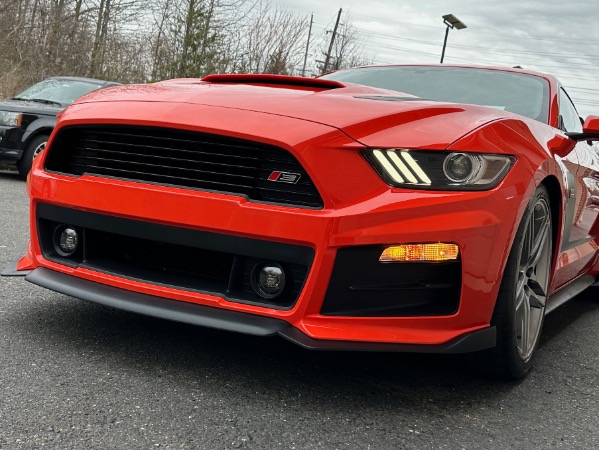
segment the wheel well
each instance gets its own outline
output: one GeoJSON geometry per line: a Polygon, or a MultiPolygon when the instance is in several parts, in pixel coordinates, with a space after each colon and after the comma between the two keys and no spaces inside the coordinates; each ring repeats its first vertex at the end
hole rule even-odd
{"type": "Polygon", "coordinates": [[[549,176],[543,180],[541,184],[545,186],[549,194],[552,222],[552,232],[553,254],[554,258],[557,251],[557,244],[559,232],[560,221],[559,219],[561,215],[562,205],[562,189],[557,179],[553,176],[549,176]]]}
{"type": "MultiPolygon", "coordinates": [[[[548,190],[551,213],[552,224],[552,247],[553,245],[552,255],[553,261],[558,250],[557,247],[557,243],[559,232],[558,228],[560,224],[560,220],[559,219],[562,206],[561,195],[562,190],[558,180],[553,176],[549,176],[540,183],[548,190]]],[[[496,320],[497,306],[497,298],[496,301],[491,318],[491,324],[494,324],[496,320]]],[[[502,271],[502,280],[504,275],[502,271]]]]}
{"type": "Polygon", "coordinates": [[[49,137],[52,131],[52,128],[41,128],[37,130],[34,131],[28,138],[26,144],[27,145],[35,138],[40,136],[44,136],[49,137]]]}

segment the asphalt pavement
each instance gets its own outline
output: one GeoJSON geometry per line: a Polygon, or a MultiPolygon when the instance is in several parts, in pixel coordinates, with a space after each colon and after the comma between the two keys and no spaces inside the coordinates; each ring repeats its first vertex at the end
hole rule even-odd
{"type": "MultiPolygon", "coordinates": [[[[599,291],[585,293],[548,316],[533,371],[522,382],[506,383],[484,377],[474,369],[471,358],[423,355],[313,352],[302,349],[279,338],[256,338],[165,321],[99,306],[36,287],[19,278],[0,278],[0,449],[238,449],[549,449],[599,449],[599,291]]],[[[28,238],[28,206],[25,185],[15,174],[0,174],[0,267],[24,254],[28,238]]]]}

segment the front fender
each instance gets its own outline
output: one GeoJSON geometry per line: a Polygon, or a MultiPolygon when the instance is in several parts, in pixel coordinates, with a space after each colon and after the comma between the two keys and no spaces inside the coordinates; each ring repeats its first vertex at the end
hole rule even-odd
{"type": "Polygon", "coordinates": [[[40,117],[29,124],[22,137],[21,140],[24,148],[32,138],[38,135],[47,135],[49,136],[56,125],[57,121],[57,117],[40,117]]]}
{"type": "Polygon", "coordinates": [[[571,175],[563,161],[573,156],[574,145],[555,128],[531,120],[500,120],[485,125],[452,144],[447,150],[512,154],[518,159],[517,163],[527,175],[521,177],[514,191],[520,198],[520,205],[511,228],[502,265],[504,267],[518,227],[530,199],[538,186],[543,183],[549,191],[552,201],[552,207],[554,215],[554,255],[552,266],[554,271],[562,242],[569,233],[569,222],[567,210],[575,206],[568,196],[568,191],[571,175]]]}

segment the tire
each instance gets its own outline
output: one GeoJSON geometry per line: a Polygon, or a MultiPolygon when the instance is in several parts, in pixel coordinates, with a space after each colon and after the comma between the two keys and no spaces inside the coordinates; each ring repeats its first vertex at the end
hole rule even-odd
{"type": "Polygon", "coordinates": [[[20,177],[25,180],[32,166],[34,158],[38,155],[45,149],[49,136],[45,135],[40,135],[32,138],[27,145],[20,159],[17,164],[17,167],[20,177]]]}
{"type": "Polygon", "coordinates": [[[538,346],[543,325],[547,295],[550,279],[553,248],[551,208],[547,189],[541,185],[536,190],[529,202],[520,224],[507,262],[491,324],[497,327],[497,346],[489,352],[489,368],[502,379],[513,380],[524,377],[530,370],[534,353],[538,346]]]}

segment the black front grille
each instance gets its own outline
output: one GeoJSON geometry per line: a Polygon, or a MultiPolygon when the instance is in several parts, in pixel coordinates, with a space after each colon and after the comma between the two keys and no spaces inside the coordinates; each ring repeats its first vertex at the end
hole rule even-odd
{"type": "Polygon", "coordinates": [[[38,236],[44,257],[57,263],[73,267],[82,267],[130,279],[192,291],[197,291],[219,296],[234,302],[242,302],[279,309],[291,309],[301,293],[314,256],[313,250],[307,247],[199,231],[103,215],[40,203],[36,208],[38,236]],[[286,287],[279,297],[272,299],[261,298],[252,287],[253,268],[264,262],[278,263],[285,271],[286,287]],[[66,225],[75,228],[80,236],[79,249],[70,256],[61,255],[56,248],[56,238],[66,225]]]}
{"type": "Polygon", "coordinates": [[[284,149],[256,142],[222,136],[170,129],[143,127],[106,126],[102,127],[71,127],[63,129],[57,136],[49,152],[46,162],[46,170],[77,176],[87,174],[112,177],[129,180],[243,195],[254,201],[276,203],[313,208],[323,208],[323,201],[309,176],[294,156],[284,149]],[[294,174],[287,178],[297,183],[288,183],[268,180],[276,172],[294,174]]]}

